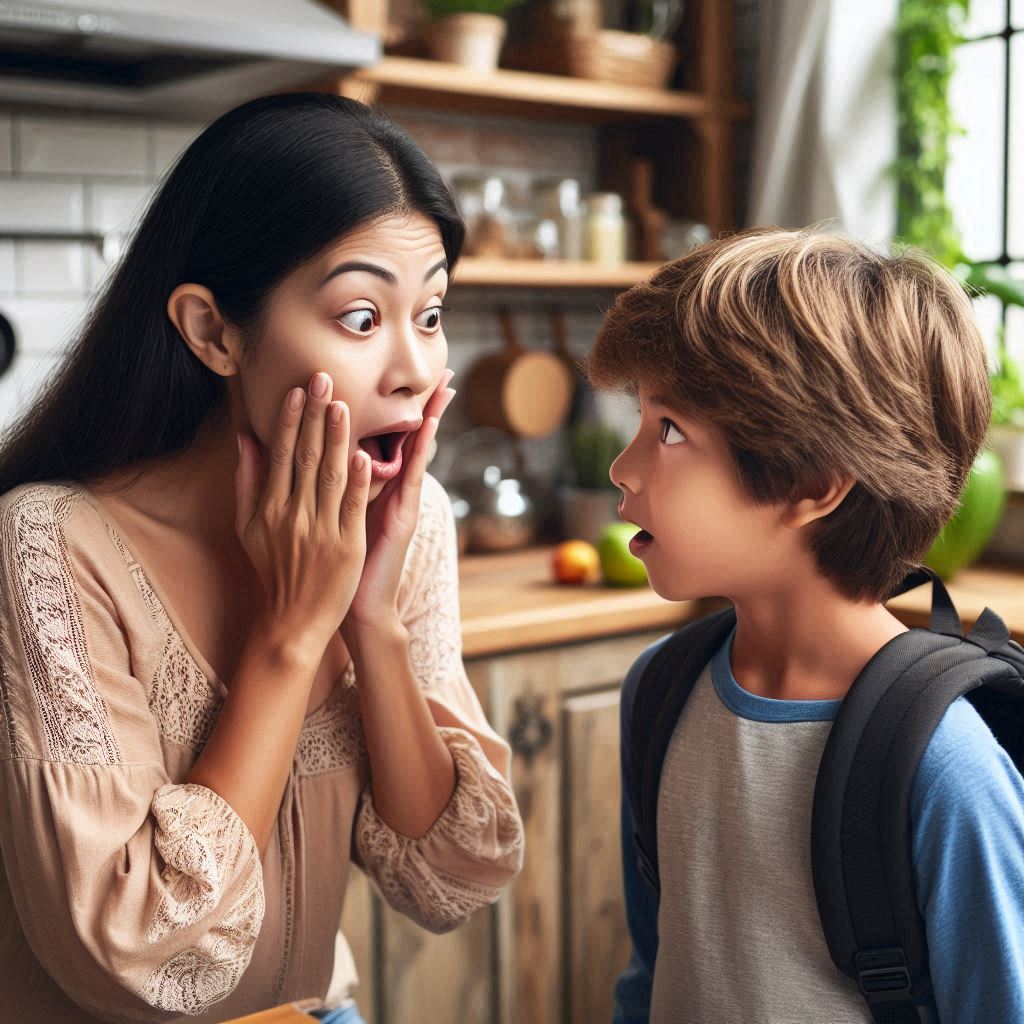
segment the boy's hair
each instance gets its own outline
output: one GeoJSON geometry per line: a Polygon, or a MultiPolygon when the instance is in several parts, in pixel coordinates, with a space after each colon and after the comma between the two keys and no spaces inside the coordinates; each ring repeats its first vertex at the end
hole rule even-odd
{"type": "Polygon", "coordinates": [[[711,425],[726,439],[744,492],[758,505],[820,495],[836,475],[849,475],[856,482],[839,507],[809,528],[810,547],[820,572],[850,599],[885,600],[923,556],[954,510],[989,423],[991,401],[985,348],[963,287],[948,273],[921,253],[906,250],[889,256],[835,235],[764,228],[741,232],[700,246],[618,297],[605,318],[587,365],[592,384],[631,393],[650,388],[679,410],[711,425]]]}

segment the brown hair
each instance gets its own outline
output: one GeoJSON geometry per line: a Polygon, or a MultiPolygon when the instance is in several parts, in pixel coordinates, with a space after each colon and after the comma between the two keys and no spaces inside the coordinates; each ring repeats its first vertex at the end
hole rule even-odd
{"type": "Polygon", "coordinates": [[[587,365],[594,386],[636,393],[640,387],[654,389],[673,406],[716,428],[728,443],[743,491],[759,506],[821,494],[833,478],[848,474],[856,483],[838,508],[811,526],[808,539],[819,570],[850,598],[884,600],[920,560],[952,513],[986,433],[991,405],[985,348],[973,318],[970,300],[955,279],[923,254],[908,250],[886,255],[836,235],[768,229],[749,230],[708,243],[658,270],[651,279],[620,295],[605,318],[587,365]]]}

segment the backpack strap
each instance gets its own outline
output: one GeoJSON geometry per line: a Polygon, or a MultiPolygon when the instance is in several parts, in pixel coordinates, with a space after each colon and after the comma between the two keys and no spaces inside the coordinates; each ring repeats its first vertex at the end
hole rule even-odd
{"type": "Polygon", "coordinates": [[[652,657],[638,682],[632,712],[630,732],[631,747],[629,793],[635,827],[634,838],[641,874],[656,892],[661,894],[657,849],[657,805],[661,774],[666,753],[677,722],[696,681],[711,658],[728,636],[737,621],[732,606],[687,624],[670,637],[652,657]]]}
{"type": "MultiPolygon", "coordinates": [[[[875,1022],[919,1022],[918,1004],[928,999],[931,990],[925,930],[916,901],[909,805],[918,765],[942,716],[954,700],[982,686],[1008,686],[1012,677],[1021,682],[1012,664],[988,656],[986,648],[1006,626],[991,612],[976,637],[965,643],[959,630],[959,619],[942,583],[927,570],[933,585],[933,620],[943,631],[913,629],[894,638],[869,661],[843,701],[824,750],[818,774],[812,811],[812,873],[819,913],[831,957],[840,970],[858,982],[875,1022]]],[[[906,581],[913,587],[921,572],[906,581]]]]}

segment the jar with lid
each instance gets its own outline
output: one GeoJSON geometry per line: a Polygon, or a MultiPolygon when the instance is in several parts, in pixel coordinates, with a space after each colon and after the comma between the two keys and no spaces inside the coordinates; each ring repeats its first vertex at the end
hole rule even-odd
{"type": "Polygon", "coordinates": [[[507,204],[505,183],[499,176],[484,174],[463,174],[453,178],[452,187],[467,227],[465,250],[466,255],[499,258],[510,255],[512,224],[511,212],[507,204]]]}
{"type": "Polygon", "coordinates": [[[606,264],[625,262],[627,252],[627,226],[624,214],[622,197],[616,193],[594,193],[587,198],[586,243],[586,258],[591,261],[606,264]]]}
{"type": "Polygon", "coordinates": [[[585,216],[581,195],[580,183],[573,178],[540,181],[535,184],[533,191],[533,206],[535,217],[535,247],[541,256],[568,260],[583,260],[585,252],[584,238],[585,216]]]}

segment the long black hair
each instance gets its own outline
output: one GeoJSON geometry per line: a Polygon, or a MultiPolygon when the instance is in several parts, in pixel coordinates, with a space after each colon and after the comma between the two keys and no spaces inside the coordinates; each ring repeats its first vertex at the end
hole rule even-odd
{"type": "Polygon", "coordinates": [[[260,319],[269,293],[283,278],[347,232],[391,212],[417,211],[436,222],[450,268],[454,266],[462,247],[464,227],[449,189],[428,157],[397,124],[357,102],[329,94],[299,93],[264,97],[239,106],[211,123],[186,149],[158,189],[128,247],[46,391],[15,421],[0,451],[0,494],[29,481],[88,480],[146,459],[180,452],[192,442],[202,424],[226,405],[226,383],[191,352],[166,314],[167,297],[182,282],[194,282],[210,288],[225,319],[249,338],[258,338],[260,319]]]}

